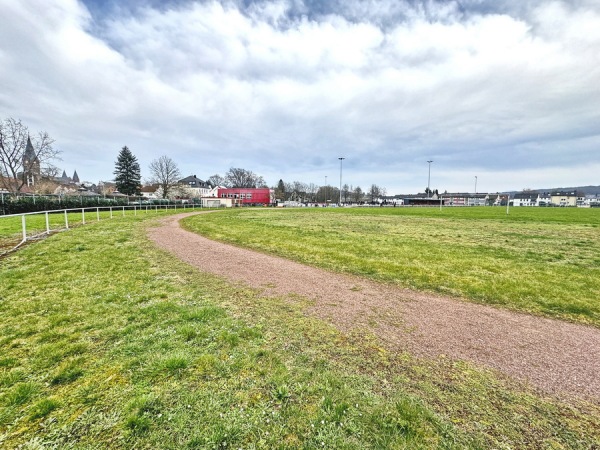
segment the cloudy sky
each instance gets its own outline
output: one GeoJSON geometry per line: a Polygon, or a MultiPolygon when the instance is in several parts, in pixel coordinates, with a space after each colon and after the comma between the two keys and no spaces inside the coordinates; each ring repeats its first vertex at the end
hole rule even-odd
{"type": "Polygon", "coordinates": [[[600,2],[596,0],[437,0],[352,0],[204,1],[0,0],[0,119],[19,118],[33,131],[48,131],[63,154],[57,166],[90,182],[112,179],[117,152],[126,144],[138,158],[144,178],[149,176],[148,163],[164,154],[173,158],[184,175],[194,174],[203,179],[232,167],[243,167],[263,176],[271,186],[279,180],[339,185],[339,157],[344,157],[343,182],[365,188],[374,183],[385,187],[390,195],[423,191],[427,184],[428,163],[431,159],[431,188],[452,191],[473,191],[476,175],[478,192],[600,184],[600,2]]]}

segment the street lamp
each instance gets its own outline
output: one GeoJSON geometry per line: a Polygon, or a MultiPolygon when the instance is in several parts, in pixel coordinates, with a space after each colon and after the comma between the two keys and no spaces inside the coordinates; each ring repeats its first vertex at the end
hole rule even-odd
{"type": "Polygon", "coordinates": [[[346,158],[342,157],[337,158],[340,160],[340,182],[339,201],[339,205],[341,208],[342,202],[342,166],[343,160],[346,158]]]}
{"type": "Polygon", "coordinates": [[[430,174],[431,164],[433,161],[434,160],[429,160],[427,161],[429,165],[428,168],[428,177],[427,194],[430,198],[431,197],[430,184],[430,174]]]}

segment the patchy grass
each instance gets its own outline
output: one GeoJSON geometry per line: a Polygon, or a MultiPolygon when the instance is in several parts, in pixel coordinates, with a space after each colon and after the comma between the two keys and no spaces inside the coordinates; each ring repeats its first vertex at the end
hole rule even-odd
{"type": "Polygon", "coordinates": [[[361,209],[356,208],[308,209],[245,209],[188,218],[183,222],[187,228],[215,239],[282,256],[329,270],[350,273],[419,290],[427,290],[465,298],[473,301],[600,326],[600,209],[562,208],[512,208],[508,217],[504,208],[481,208],[387,208],[361,209]]]}
{"type": "Polygon", "coordinates": [[[304,314],[304,300],[261,297],[256,291],[201,273],[156,249],[147,241],[140,218],[126,217],[118,222],[104,221],[52,236],[0,260],[0,448],[245,448],[356,448],[592,448],[600,438],[600,407],[574,401],[568,404],[539,395],[496,374],[465,363],[443,360],[420,360],[406,354],[388,353],[366,329],[355,335],[343,335],[325,323],[304,314]]]}

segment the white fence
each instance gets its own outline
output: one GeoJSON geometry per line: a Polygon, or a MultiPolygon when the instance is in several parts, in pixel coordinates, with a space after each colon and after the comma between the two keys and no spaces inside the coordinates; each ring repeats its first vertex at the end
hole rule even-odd
{"type": "Polygon", "coordinates": [[[15,250],[28,241],[38,239],[48,235],[53,232],[65,231],[69,229],[69,215],[77,214],[81,214],[79,223],[85,225],[86,221],[100,221],[101,217],[101,212],[107,213],[110,219],[116,216],[125,216],[126,211],[132,212],[135,217],[139,213],[156,213],[169,210],[193,210],[201,206],[193,204],[174,205],[165,204],[163,205],[141,205],[98,207],[88,207],[25,213],[0,216],[0,221],[5,220],[12,219],[20,217],[21,227],[21,240],[16,246],[5,251],[0,250],[0,256],[4,255],[15,250]],[[30,217],[43,215],[45,219],[45,226],[33,226],[29,227],[29,231],[35,230],[35,234],[28,234],[28,226],[27,219],[30,217]],[[57,215],[61,216],[59,227],[51,228],[50,221],[51,216],[56,217],[57,215]],[[39,232],[41,227],[43,231],[39,232]]]}

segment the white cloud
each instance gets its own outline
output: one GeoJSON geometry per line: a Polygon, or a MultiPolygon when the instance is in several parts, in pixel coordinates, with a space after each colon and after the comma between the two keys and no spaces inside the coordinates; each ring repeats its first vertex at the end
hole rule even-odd
{"type": "Polygon", "coordinates": [[[335,179],[339,155],[344,155],[353,184],[384,184],[390,192],[423,189],[422,174],[430,157],[445,166],[447,190],[459,189],[463,171],[505,174],[516,162],[529,168],[517,171],[518,179],[497,175],[495,190],[558,184],[581,173],[581,184],[600,183],[581,161],[594,160],[600,140],[600,6],[590,1],[537,3],[499,2],[487,12],[479,2],[447,2],[347,1],[319,11],[301,2],[258,2],[246,7],[219,1],[185,3],[159,9],[141,5],[129,12],[115,10],[93,17],[83,4],[67,0],[16,2],[0,0],[4,12],[0,21],[0,64],[0,81],[11,88],[0,92],[0,117],[20,117],[34,129],[48,129],[64,152],[64,163],[90,179],[110,178],[120,146],[129,145],[145,169],[150,160],[168,152],[184,171],[206,177],[235,164],[263,174],[273,185],[280,178],[321,183],[326,174],[335,179]]]}

